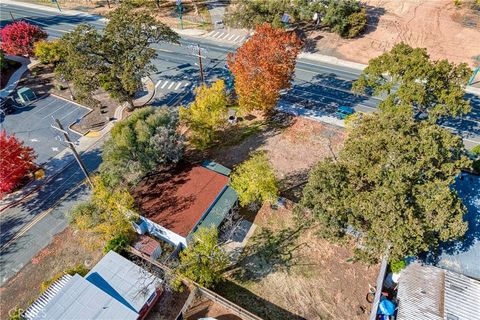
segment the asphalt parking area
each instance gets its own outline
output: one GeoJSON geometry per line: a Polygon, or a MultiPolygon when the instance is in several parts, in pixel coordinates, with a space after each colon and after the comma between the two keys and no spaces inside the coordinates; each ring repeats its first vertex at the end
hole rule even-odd
{"type": "MultiPolygon", "coordinates": [[[[63,141],[63,136],[59,136],[62,134],[51,127],[54,122],[53,117],[59,119],[63,126],[67,128],[85,115],[89,109],[60,98],[50,95],[40,98],[31,104],[25,107],[17,107],[14,112],[3,117],[0,121],[0,128],[6,130],[7,134],[15,134],[16,137],[24,141],[25,144],[32,147],[38,155],[36,162],[41,165],[67,147],[63,141]]],[[[72,141],[77,141],[81,136],[67,129],[72,141]]]]}

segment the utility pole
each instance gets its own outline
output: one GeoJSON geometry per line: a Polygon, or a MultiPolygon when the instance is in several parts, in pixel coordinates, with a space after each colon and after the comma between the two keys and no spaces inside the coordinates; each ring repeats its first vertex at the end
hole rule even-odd
{"type": "Polygon", "coordinates": [[[50,0],[54,3],[55,3],[59,11],[62,12],[62,11],[58,2],[58,0],[50,0]]]}
{"type": "Polygon", "coordinates": [[[201,83],[204,83],[204,79],[203,70],[202,62],[201,49],[199,45],[198,46],[198,53],[199,63],[200,73],[200,77],[201,83]]]}
{"type": "Polygon", "coordinates": [[[206,58],[207,57],[203,55],[207,52],[205,49],[201,48],[199,44],[195,44],[197,45],[191,45],[187,47],[192,51],[193,56],[194,56],[198,57],[199,61],[200,75],[200,80],[202,84],[204,83],[204,79],[203,68],[202,58],[206,58]]]}
{"type": "Polygon", "coordinates": [[[90,185],[90,186],[93,190],[93,184],[86,168],[78,153],[75,148],[74,144],[71,140],[68,133],[63,127],[59,119],[54,118],[55,121],[58,127],[52,125],[52,128],[63,133],[65,141],[69,146],[73,153],[75,158],[79,165],[87,180],[90,185]]]}

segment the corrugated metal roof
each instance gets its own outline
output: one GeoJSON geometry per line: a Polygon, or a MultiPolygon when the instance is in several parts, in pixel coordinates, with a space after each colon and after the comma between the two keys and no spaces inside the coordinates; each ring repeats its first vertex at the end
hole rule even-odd
{"type": "Polygon", "coordinates": [[[138,318],[138,314],[120,303],[115,299],[105,293],[94,285],[93,285],[78,274],[76,274],[56,293],[54,297],[41,307],[33,317],[27,319],[67,319],[71,320],[88,319],[92,319],[133,320],[138,318]]]}
{"type": "Polygon", "coordinates": [[[454,272],[446,271],[445,278],[445,297],[444,301],[445,309],[445,320],[480,320],[480,281],[475,280],[454,272]]]}
{"type": "Polygon", "coordinates": [[[50,285],[44,293],[39,297],[36,300],[29,308],[27,308],[23,314],[24,319],[33,319],[40,313],[42,313],[43,308],[59,293],[72,278],[72,275],[66,274],[59,279],[50,285]]]}
{"type": "Polygon", "coordinates": [[[217,200],[209,210],[205,216],[205,217],[190,233],[187,238],[187,242],[191,240],[194,232],[200,227],[209,227],[214,226],[216,229],[220,225],[230,210],[238,200],[238,195],[233,189],[228,186],[226,186],[224,190],[217,200]]]}
{"type": "Polygon", "coordinates": [[[399,301],[397,319],[402,320],[480,320],[480,282],[457,273],[435,267],[414,262],[406,267],[401,273],[397,295],[399,301]]]}
{"type": "Polygon", "coordinates": [[[443,284],[444,270],[429,266],[423,266],[415,261],[406,267],[402,272],[400,276],[397,297],[399,301],[397,317],[398,320],[443,320],[442,308],[443,284]]]}
{"type": "Polygon", "coordinates": [[[144,306],[148,299],[156,290],[159,285],[161,280],[132,262],[112,251],[105,255],[84,278],[108,294],[116,299],[121,303],[137,313],[144,306]]]}

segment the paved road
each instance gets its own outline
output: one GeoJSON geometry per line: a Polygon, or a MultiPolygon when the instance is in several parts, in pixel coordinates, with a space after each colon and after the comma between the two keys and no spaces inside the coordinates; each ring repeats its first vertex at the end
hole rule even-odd
{"type": "MultiPolygon", "coordinates": [[[[88,190],[82,189],[74,190],[83,177],[75,163],[55,179],[47,184],[27,201],[1,213],[0,219],[2,252],[0,264],[2,284],[18,270],[20,266],[28,262],[38,250],[48,244],[53,234],[62,229],[66,224],[63,213],[80,198],[88,196],[88,190]],[[14,238],[18,232],[43,215],[61,200],[61,206],[54,207],[53,211],[35,224],[25,234],[18,238],[14,238]]],[[[207,39],[182,37],[180,45],[165,44],[153,46],[158,51],[159,57],[154,63],[158,70],[151,75],[157,86],[157,93],[154,104],[171,106],[188,103],[193,98],[192,91],[199,82],[199,75],[196,57],[192,56],[188,46],[198,44],[206,50],[204,63],[206,78],[211,81],[218,77],[224,77],[227,54],[236,50],[238,43],[226,44],[215,43],[207,39]]],[[[354,95],[350,91],[352,81],[358,77],[359,70],[302,59],[298,61],[292,88],[282,99],[282,103],[291,104],[299,104],[309,109],[312,113],[322,114],[331,112],[338,104],[349,105],[360,111],[373,112],[380,102],[378,98],[354,95]]],[[[16,19],[22,18],[32,23],[38,24],[46,30],[52,38],[60,37],[80,23],[90,23],[100,30],[103,26],[102,18],[82,14],[76,16],[58,15],[57,13],[13,5],[0,4],[1,12],[0,26],[10,22],[10,11],[16,19]]],[[[474,111],[463,119],[447,124],[464,136],[466,144],[480,143],[480,101],[478,97],[468,96],[472,101],[474,111]]],[[[96,148],[82,155],[90,170],[96,169],[100,162],[100,143],[96,148]]]]}

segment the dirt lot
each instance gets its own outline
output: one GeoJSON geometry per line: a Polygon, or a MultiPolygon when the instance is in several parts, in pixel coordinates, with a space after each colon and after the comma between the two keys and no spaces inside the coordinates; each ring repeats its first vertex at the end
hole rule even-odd
{"type": "Polygon", "coordinates": [[[338,246],[316,237],[314,229],[298,230],[292,220],[292,205],[288,202],[286,208],[274,210],[265,205],[256,216],[255,222],[258,226],[246,249],[246,258],[241,262],[242,267],[232,273],[230,280],[217,287],[216,291],[243,307],[265,319],[366,319],[370,310],[370,306],[365,299],[369,284],[374,284],[378,273],[379,265],[368,266],[358,262],[352,263],[352,244],[345,247],[338,246]]]}
{"type": "Polygon", "coordinates": [[[292,180],[296,177],[304,177],[308,172],[310,167],[325,157],[331,157],[339,151],[342,147],[345,134],[341,128],[334,126],[300,117],[292,117],[285,114],[280,114],[267,126],[262,126],[257,133],[251,135],[238,144],[212,149],[208,156],[213,160],[226,166],[231,168],[248,158],[248,154],[253,151],[260,150],[265,150],[276,172],[278,179],[292,180]]]}
{"type": "Polygon", "coordinates": [[[476,56],[480,56],[480,10],[472,10],[469,5],[472,1],[464,0],[462,6],[456,7],[453,0],[365,0],[368,7],[369,23],[367,31],[361,37],[351,40],[342,39],[334,33],[314,31],[309,37],[317,39],[316,48],[319,53],[336,56],[343,59],[366,63],[373,57],[377,56],[390,49],[396,43],[403,41],[414,47],[425,47],[433,59],[447,59],[453,62],[466,62],[473,66],[476,56]]]}
{"type": "MultiPolygon", "coordinates": [[[[48,280],[58,273],[70,267],[82,264],[90,268],[97,263],[103,255],[102,249],[89,246],[85,246],[85,239],[83,234],[74,231],[69,227],[55,237],[51,244],[38,253],[17,275],[9,280],[0,290],[0,307],[2,320],[8,317],[8,311],[16,307],[24,308],[28,307],[30,303],[40,295],[39,289],[42,282],[48,280]]],[[[89,243],[95,242],[90,235],[89,243]]]]}

